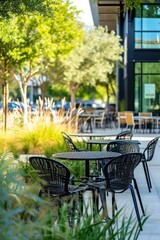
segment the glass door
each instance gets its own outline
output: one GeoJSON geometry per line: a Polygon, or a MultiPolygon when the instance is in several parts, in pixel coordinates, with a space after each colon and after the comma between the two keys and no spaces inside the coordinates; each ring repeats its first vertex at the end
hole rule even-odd
{"type": "Polygon", "coordinates": [[[135,99],[134,103],[135,111],[140,112],[140,111],[147,112],[156,112],[160,111],[160,63],[158,62],[139,62],[135,63],[135,99]]]}

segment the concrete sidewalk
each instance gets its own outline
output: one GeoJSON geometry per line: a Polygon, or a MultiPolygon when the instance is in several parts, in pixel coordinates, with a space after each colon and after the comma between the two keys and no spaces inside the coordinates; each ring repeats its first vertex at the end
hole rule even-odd
{"type": "MultiPolygon", "coordinates": [[[[152,189],[149,193],[143,169],[142,164],[139,164],[135,171],[135,175],[138,184],[142,199],[146,214],[146,216],[150,216],[149,217],[143,227],[143,231],[140,233],[139,240],[159,240],[160,238],[160,139],[157,145],[154,156],[152,160],[148,164],[150,172],[152,184],[152,189]]],[[[129,190],[122,194],[118,194],[116,198],[119,208],[125,206],[125,209],[133,210],[134,213],[134,208],[130,207],[134,205],[132,205],[132,201],[130,191],[129,193],[129,190]]],[[[141,152],[146,147],[148,142],[152,139],[157,136],[160,136],[160,134],[156,133],[144,134],[137,133],[135,132],[132,139],[140,140],[141,144],[141,152]]],[[[96,131],[97,133],[102,132],[108,134],[113,134],[117,135],[122,130],[118,129],[93,129],[94,134],[96,131]]],[[[107,200],[111,202],[111,199],[107,200]]]]}

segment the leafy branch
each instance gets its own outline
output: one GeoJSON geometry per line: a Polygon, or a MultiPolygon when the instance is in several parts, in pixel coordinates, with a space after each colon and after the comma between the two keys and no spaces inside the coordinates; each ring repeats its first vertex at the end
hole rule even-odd
{"type": "Polygon", "coordinates": [[[53,1],[45,0],[0,0],[0,15],[2,18],[5,17],[7,18],[10,17],[10,13],[19,15],[20,14],[24,14],[28,12],[39,12],[44,14],[49,13],[50,5],[52,2],[53,1]]]}
{"type": "MultiPolygon", "coordinates": [[[[140,8],[140,5],[146,1],[143,0],[124,0],[125,5],[126,3],[126,8],[131,10],[135,8],[135,9],[140,8]]],[[[149,0],[150,4],[151,3],[155,2],[155,0],[149,0]]]]}

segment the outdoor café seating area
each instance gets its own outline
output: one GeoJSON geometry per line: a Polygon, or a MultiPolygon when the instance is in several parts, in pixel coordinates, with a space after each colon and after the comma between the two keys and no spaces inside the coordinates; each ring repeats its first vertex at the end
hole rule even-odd
{"type": "Polygon", "coordinates": [[[158,133],[160,130],[160,116],[156,116],[151,113],[153,112],[142,112],[136,113],[130,112],[126,111],[128,112],[118,112],[118,127],[122,129],[124,128],[128,128],[132,129],[137,132],[144,133],[151,133],[153,132],[158,133]]]}
{"type": "Polygon", "coordinates": [[[106,112],[105,110],[101,111],[95,110],[94,112],[90,112],[90,111],[84,113],[83,110],[80,115],[79,113],[78,120],[78,124],[77,122],[78,130],[79,132],[83,132],[88,131],[92,132],[94,128],[97,129],[97,128],[104,129],[106,128],[113,129],[115,128],[123,130],[128,129],[132,130],[133,132],[142,133],[159,133],[160,131],[160,116],[156,115],[156,116],[151,112],[143,112],[135,113],[130,111],[122,112],[106,112]]]}
{"type": "Polygon", "coordinates": [[[104,108],[98,109],[89,107],[85,109],[80,106],[71,109],[70,108],[66,111],[62,108],[59,109],[57,113],[52,116],[53,123],[65,123],[69,125],[74,127],[77,132],[93,132],[94,129],[119,129],[122,131],[128,129],[132,130],[133,132],[140,133],[160,133],[160,118],[159,114],[150,112],[140,112],[124,111],[118,112],[114,111],[110,111],[104,108]]]}
{"type": "Polygon", "coordinates": [[[77,210],[79,206],[79,213],[83,215],[84,205],[89,204],[88,210],[91,215],[95,216],[95,212],[104,217],[109,222],[119,209],[124,208],[126,221],[130,214],[132,213],[138,223],[140,234],[138,239],[145,239],[150,240],[157,239],[160,233],[156,223],[160,221],[159,213],[160,209],[160,185],[159,187],[160,178],[158,172],[160,165],[158,160],[159,144],[159,135],[145,132],[138,133],[129,129],[123,131],[119,128],[109,129],[94,128],[92,132],[82,133],[70,133],[62,132],[63,140],[67,149],[63,152],[58,152],[54,154],[52,159],[48,159],[44,157],[33,156],[29,158],[31,164],[39,172],[39,176],[47,182],[40,190],[38,194],[41,198],[45,192],[49,192],[53,196],[58,198],[58,208],[62,208],[62,198],[68,196],[73,197],[71,218],[69,220],[69,226],[74,227],[75,221],[78,221],[77,210]],[[77,179],[72,174],[71,170],[66,167],[65,161],[79,161],[84,163],[84,175],[77,179]],[[84,148],[79,148],[79,142],[83,143],[84,148]],[[144,217],[148,218],[143,226],[142,224],[144,217]]]}

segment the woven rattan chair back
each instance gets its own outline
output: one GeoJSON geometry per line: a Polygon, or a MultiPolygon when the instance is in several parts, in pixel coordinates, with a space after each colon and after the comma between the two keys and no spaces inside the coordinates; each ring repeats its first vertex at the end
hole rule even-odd
{"type": "Polygon", "coordinates": [[[159,139],[159,137],[156,137],[150,141],[147,145],[143,152],[143,155],[146,161],[151,161],[153,158],[155,151],[156,146],[159,139]]]}
{"type": "Polygon", "coordinates": [[[78,146],[77,148],[70,136],[65,133],[66,132],[61,132],[62,135],[66,146],[67,151],[71,152],[72,151],[80,151],[80,149],[78,149],[78,146]]]}
{"type": "Polygon", "coordinates": [[[110,149],[110,151],[114,152],[118,152],[122,154],[124,154],[129,153],[140,152],[140,148],[138,144],[136,143],[125,142],[119,143],[117,141],[117,145],[110,149]]]}
{"type": "Polygon", "coordinates": [[[142,154],[140,153],[127,153],[114,158],[109,161],[106,164],[103,169],[103,172],[104,176],[105,176],[107,189],[109,189],[112,191],[125,191],[129,186],[129,185],[134,177],[134,170],[139,163],[140,163],[142,156],[142,154]]]}
{"type": "MultiPolygon", "coordinates": [[[[40,178],[43,179],[42,184],[43,192],[46,192],[50,193],[52,195],[58,195],[58,196],[62,195],[66,195],[69,193],[68,188],[69,181],[70,177],[70,172],[68,168],[63,164],[54,160],[43,157],[35,156],[34,157],[30,157],[29,160],[34,169],[36,170],[40,178]]],[[[42,193],[42,192],[40,193],[41,195],[42,193]]]]}
{"type": "Polygon", "coordinates": [[[129,130],[125,130],[127,131],[123,131],[119,133],[116,137],[116,139],[129,140],[131,140],[133,135],[133,132],[129,130]]]}
{"type": "Polygon", "coordinates": [[[109,151],[113,148],[119,145],[119,144],[123,144],[121,143],[125,142],[125,139],[123,142],[123,140],[119,142],[116,140],[117,141],[112,140],[114,141],[109,142],[106,147],[106,151],[109,151]]]}
{"type": "Polygon", "coordinates": [[[140,194],[136,180],[134,177],[134,171],[137,166],[140,162],[142,157],[142,153],[127,153],[129,154],[124,154],[114,158],[109,161],[106,164],[103,169],[103,173],[105,177],[106,185],[106,191],[111,192],[112,194],[112,213],[114,217],[115,206],[116,204],[115,197],[115,193],[122,193],[128,189],[130,189],[136,213],[140,228],[142,231],[142,227],[140,215],[139,211],[136,197],[135,192],[135,190],[136,190],[139,201],[142,211],[143,215],[145,214],[140,194]],[[132,181],[134,181],[134,186],[133,188],[132,181]]]}
{"type": "MultiPolygon", "coordinates": [[[[42,197],[43,194],[49,195],[52,197],[56,197],[59,216],[61,213],[62,201],[62,197],[70,196],[72,199],[72,207],[69,207],[69,213],[67,218],[70,226],[72,229],[74,225],[76,211],[77,207],[77,200],[75,196],[78,194],[78,198],[80,205],[79,204],[80,208],[79,211],[83,212],[83,193],[86,189],[88,187],[84,185],[82,186],[69,185],[70,176],[70,172],[68,168],[63,164],[55,160],[46,158],[38,156],[34,156],[29,158],[29,161],[33,167],[37,172],[39,176],[42,180],[41,183],[41,187],[38,194],[39,197],[42,197]]],[[[36,208],[38,211],[39,207],[39,203],[36,204],[36,208]]],[[[65,202],[70,200],[70,198],[65,199],[64,203],[65,202]]],[[[55,208],[56,206],[56,202],[54,206],[55,208]]]]}
{"type": "MultiPolygon", "coordinates": [[[[131,153],[136,153],[140,152],[140,148],[138,144],[133,142],[125,141],[127,140],[121,141],[116,141],[118,140],[109,142],[106,148],[106,151],[118,152],[122,154],[131,153]]],[[[101,165],[102,169],[103,169],[108,160],[101,160],[101,165]]]]}
{"type": "Polygon", "coordinates": [[[111,151],[111,149],[113,149],[112,151],[116,152],[115,151],[114,148],[117,147],[117,151],[121,153],[137,152],[141,151],[140,150],[140,148],[138,144],[136,143],[124,140],[125,141],[121,140],[120,141],[116,140],[114,142],[114,140],[110,142],[109,142],[106,147],[106,151],[111,151]]]}

